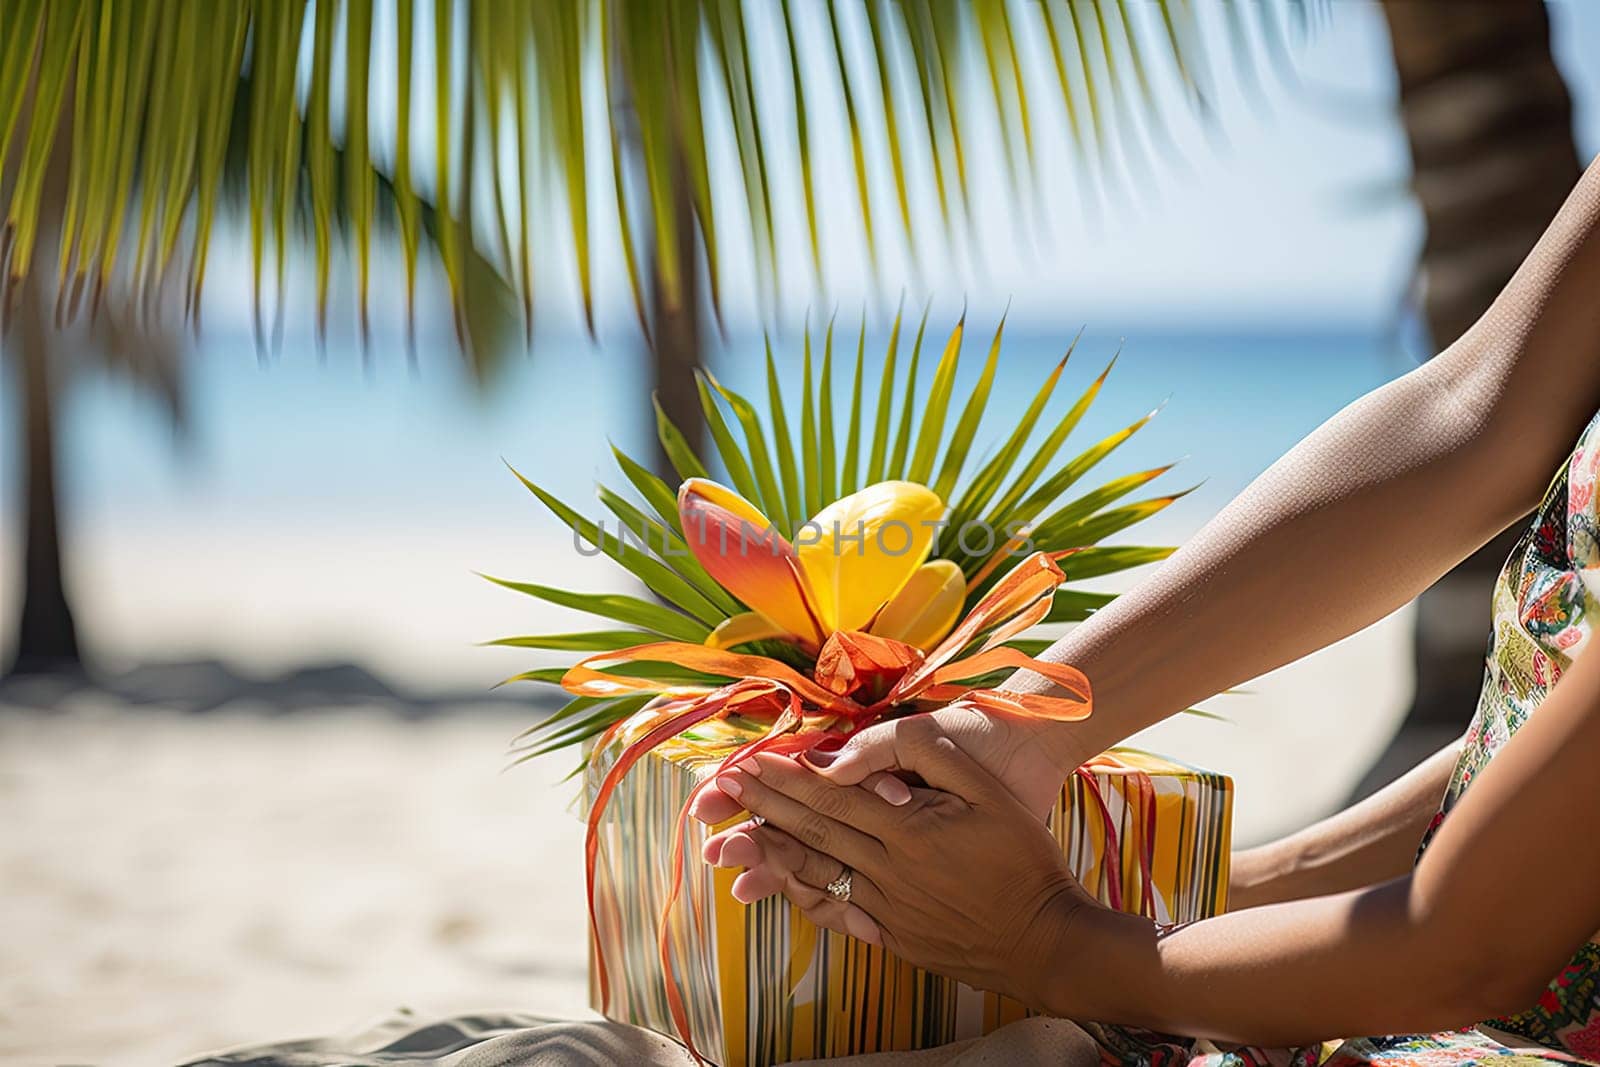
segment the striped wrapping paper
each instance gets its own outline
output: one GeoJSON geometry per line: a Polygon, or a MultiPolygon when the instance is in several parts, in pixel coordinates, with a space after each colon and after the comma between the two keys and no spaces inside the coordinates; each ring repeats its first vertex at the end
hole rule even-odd
{"type": "MultiPolygon", "coordinates": [[[[728,1067],[877,1051],[926,1048],[987,1032],[1027,1014],[1020,1004],[911,966],[884,949],[817,928],[779,897],[745,907],[730,896],[735,871],[710,868],[698,858],[707,829],[689,820],[680,894],[670,928],[693,1040],[704,1057],[728,1067]]],[[[1231,779],[1140,752],[1116,749],[1092,765],[1092,782],[1074,774],[1063,789],[1050,823],[1075,874],[1100,899],[1169,923],[1217,914],[1226,907],[1232,802],[1231,779]],[[1108,831],[1119,845],[1113,854],[1106,849],[1108,831]]],[[[595,915],[599,939],[591,941],[591,1002],[607,1017],[674,1036],[657,940],[659,916],[669,888],[671,840],[689,791],[735,746],[765,731],[757,724],[731,719],[704,722],[651,752],[622,779],[600,828],[595,874],[595,915]],[[603,954],[609,979],[609,1004],[601,1004],[594,966],[595,952],[603,954]]],[[[621,750],[649,722],[646,710],[592,754],[585,776],[587,802],[621,750]]]]}

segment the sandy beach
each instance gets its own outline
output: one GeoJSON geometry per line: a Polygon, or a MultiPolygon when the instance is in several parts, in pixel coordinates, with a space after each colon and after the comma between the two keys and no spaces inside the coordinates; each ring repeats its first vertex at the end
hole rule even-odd
{"type": "MultiPolygon", "coordinates": [[[[503,772],[507,742],[532,718],[527,707],[481,703],[411,719],[379,704],[290,713],[258,699],[237,699],[203,715],[84,690],[38,711],[26,690],[0,690],[0,808],[9,816],[0,855],[0,1061],[22,1064],[162,1065],[224,1046],[351,1030],[407,1006],[424,1016],[467,1010],[514,1009],[571,1017],[586,1011],[580,824],[569,810],[568,759],[559,756],[503,772]]],[[[1175,720],[1143,739],[1147,746],[1234,773],[1238,787],[1237,835],[1257,841],[1310,820],[1339,803],[1393,730],[1409,688],[1403,614],[1216,703],[1234,721],[1175,720]]]]}
{"type": "Polygon", "coordinates": [[[421,1012],[532,1006],[562,1016],[583,1011],[585,993],[580,824],[563,809],[571,790],[556,786],[567,768],[552,761],[501,774],[505,747],[523,720],[481,707],[410,724],[381,709],[273,718],[245,706],[199,716],[86,702],[61,714],[0,710],[0,802],[10,826],[0,850],[0,1062],[162,1065],[227,1045],[345,1030],[409,1005],[421,1012]]]}

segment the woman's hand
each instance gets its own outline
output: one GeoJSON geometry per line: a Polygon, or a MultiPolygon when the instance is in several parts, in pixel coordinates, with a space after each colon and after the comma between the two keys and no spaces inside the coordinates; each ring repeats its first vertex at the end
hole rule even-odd
{"type": "MultiPolygon", "coordinates": [[[[1055,952],[1079,907],[1099,907],[1075,882],[1053,837],[1042,822],[926,715],[899,720],[895,734],[896,765],[934,787],[910,789],[908,802],[895,806],[866,789],[838,785],[788,758],[762,754],[723,774],[723,791],[765,822],[730,829],[708,840],[706,853],[722,866],[742,866],[765,859],[784,870],[780,890],[815,923],[884,945],[910,962],[1039,1007],[1058,960],[1055,952]],[[848,904],[829,895],[826,888],[849,869],[851,886],[848,904]]],[[[735,881],[734,895],[743,900],[766,894],[749,890],[754,872],[747,871],[735,881]]]]}
{"type": "MultiPolygon", "coordinates": [[[[885,721],[864,729],[830,758],[807,757],[817,772],[835,785],[862,785],[895,806],[909,802],[912,792],[895,774],[908,770],[907,759],[916,732],[934,727],[987,773],[1000,781],[1021,806],[1042,822],[1058,795],[1067,774],[1095,752],[1080,752],[1074,746],[1071,725],[1005,716],[955,704],[927,714],[885,721]]],[[[733,865],[751,868],[741,883],[748,902],[779,892],[792,872],[790,850],[752,856],[733,865]]],[[[745,809],[741,800],[720,789],[702,791],[690,813],[707,824],[723,823],[745,809]]],[[[724,833],[711,839],[719,845],[706,851],[706,861],[716,863],[724,833]]]]}

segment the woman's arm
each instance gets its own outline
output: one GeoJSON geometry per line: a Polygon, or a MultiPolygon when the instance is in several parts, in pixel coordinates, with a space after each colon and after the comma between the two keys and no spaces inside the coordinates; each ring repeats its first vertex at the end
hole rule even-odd
{"type": "Polygon", "coordinates": [[[1093,1018],[1224,1040],[1283,1046],[1343,1035],[1422,1032],[1461,1025],[1526,1008],[1600,922],[1600,728],[1600,655],[1580,658],[1546,701],[1485,768],[1446,820],[1413,873],[1367,889],[1234,913],[1195,923],[1162,937],[1146,920],[1079,905],[1057,926],[1055,986],[1043,998],[1051,1010],[1074,1018],[1093,1018]],[[1097,961],[1092,969],[1071,964],[1084,958],[1097,961]]]}
{"type": "MultiPolygon", "coordinates": [[[[725,787],[764,822],[723,832],[719,863],[740,867],[756,854],[784,856],[784,894],[818,923],[884,945],[912,963],[1011,995],[1051,1014],[1277,1047],[1354,1034],[1413,1033],[1458,1026],[1526,1008],[1600,920],[1600,678],[1599,654],[1580,658],[1543,705],[1483,770],[1443,824],[1413,872],[1367,888],[1225,914],[1162,933],[1147,918],[1111,911],[1088,897],[1070,874],[1056,842],[1008,790],[924,716],[912,717],[896,736],[897,759],[931,785],[896,806],[859,787],[835,785],[790,759],[762,754],[724,773],[725,787]],[[835,899],[825,889],[851,871],[849,899],[835,899]]],[[[734,881],[735,896],[748,900],[748,870],[734,881]]]]}
{"type": "Polygon", "coordinates": [[[1407,873],[1413,866],[1418,845],[1441,802],[1460,749],[1459,740],[1446,746],[1402,777],[1361,802],[1286,838],[1233,854],[1228,909],[1237,910],[1327,894],[1373,885],[1407,873]]]}
{"type": "MultiPolygon", "coordinates": [[[[1533,505],[1600,399],[1600,162],[1592,163],[1543,237],[1494,305],[1468,333],[1427,364],[1348,406],[1276,463],[1149,577],[1056,643],[1043,657],[1079,667],[1094,684],[1094,715],[1082,722],[1063,724],[1007,719],[956,706],[931,713],[944,732],[1036,813],[1044,811],[1066,772],[1149,724],[1339,639],[1399,608],[1533,505]]],[[[837,784],[859,784],[876,772],[893,771],[898,719],[861,730],[823,772],[837,784]]],[[[696,813],[711,823],[730,817],[738,807],[709,791],[696,813]]],[[[1020,671],[1007,687],[1041,692],[1049,686],[1040,676],[1020,671]]]]}
{"type": "MultiPolygon", "coordinates": [[[[1600,286],[1600,168],[1591,164],[1548,230],[1493,306],[1469,332],[1430,362],[1345,408],[1263,474],[1159,570],[1057,643],[1044,657],[1083,669],[1094,684],[1095,712],[1089,721],[1053,731],[1073,756],[1089,757],[1151,723],[1352,633],[1404,604],[1533,505],[1579,431],[1600,404],[1600,286]]],[[[1036,675],[1018,675],[1013,688],[1041,690],[1048,684],[1036,675]]]]}

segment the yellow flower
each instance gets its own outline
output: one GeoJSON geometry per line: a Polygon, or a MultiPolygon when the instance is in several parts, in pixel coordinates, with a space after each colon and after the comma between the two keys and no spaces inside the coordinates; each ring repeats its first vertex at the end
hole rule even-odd
{"type": "Polygon", "coordinates": [[[791,639],[814,651],[834,632],[866,631],[928,650],[954,626],[966,593],[961,570],[949,560],[926,561],[945,502],[925,486],[900,480],[877,483],[830,504],[799,530],[793,543],[778,532],[756,506],[733,491],[708,479],[686,480],[678,494],[679,512],[689,549],[717,582],[753,610],[726,620],[706,641],[720,649],[767,638],[791,639]]]}

